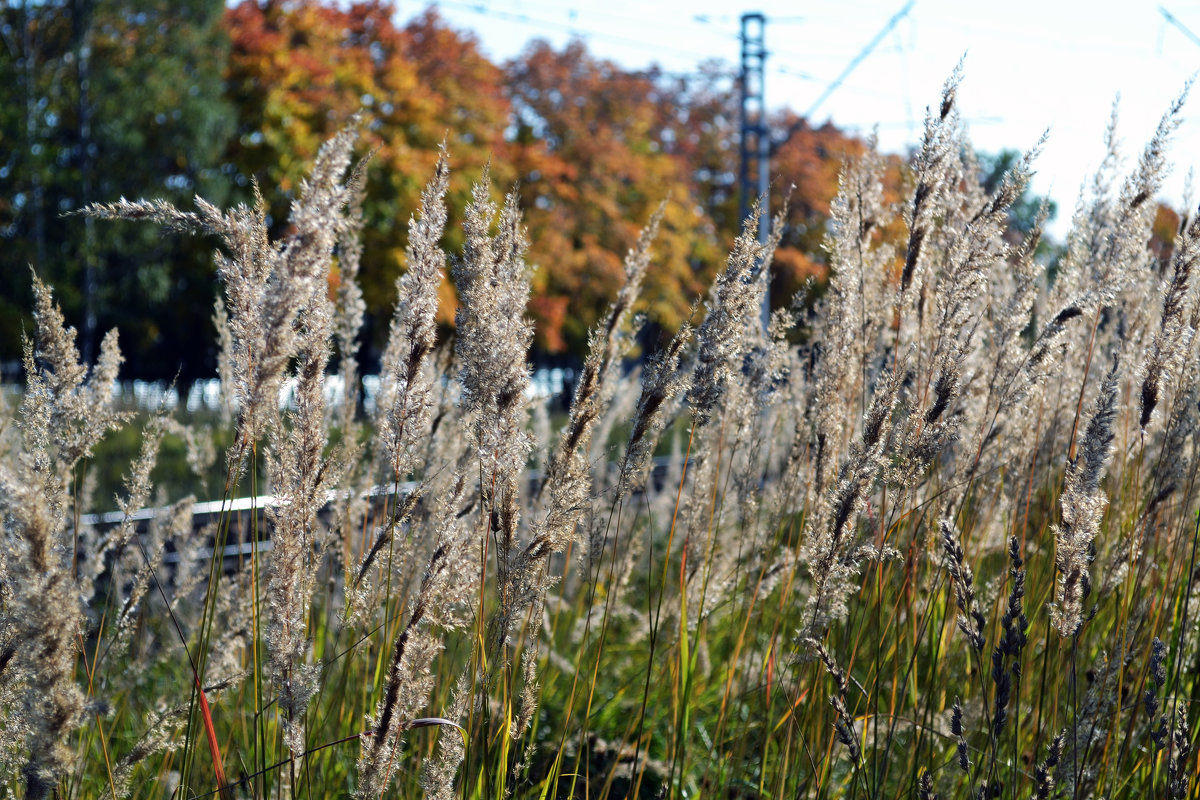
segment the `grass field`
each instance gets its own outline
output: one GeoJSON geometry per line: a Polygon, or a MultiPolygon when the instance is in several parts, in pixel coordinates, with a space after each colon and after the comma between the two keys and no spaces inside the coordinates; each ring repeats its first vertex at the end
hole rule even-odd
{"type": "Polygon", "coordinates": [[[444,157],[417,210],[373,410],[325,401],[326,375],[360,386],[354,363],[364,306],[357,288],[362,177],[352,128],[327,142],[294,204],[287,239],[270,241],[261,207],[180,209],[151,200],[90,207],[85,213],[213,237],[225,296],[217,311],[225,408],[202,418],[130,417],[111,401],[121,362],[115,336],[84,366],[48,288],[39,283],[24,393],[0,430],[0,789],[18,797],[493,798],[1183,798],[1196,796],[1195,702],[1200,699],[1197,576],[1200,380],[1199,219],[1186,214],[1169,257],[1148,249],[1154,209],[1182,99],[1132,165],[1111,154],[1081,196],[1064,256],[1051,269],[1037,257],[1040,229],[1014,238],[1007,215],[1032,173],[1036,146],[989,195],[983,190],[955,105],[956,76],[929,115],[903,200],[885,203],[880,155],[845,165],[827,240],[832,278],[816,304],[774,313],[766,330],[759,312],[777,230],[763,246],[751,220],[694,320],[630,373],[642,276],[654,267],[655,217],[625,261],[625,284],[598,329],[565,417],[528,391],[530,271],[515,197],[496,204],[485,173],[465,214],[465,249],[448,257],[441,249],[449,165],[444,157]],[[232,511],[196,531],[186,497],[142,525],[134,515],[189,488],[224,502],[272,494],[249,531],[234,528],[232,511]],[[127,451],[120,524],[97,528],[83,515],[112,509],[112,497],[96,493],[94,450],[127,451]],[[434,317],[444,272],[451,273],[460,298],[454,339],[438,342],[434,317]],[[270,542],[227,570],[218,547],[244,537],[270,542]],[[279,409],[283,381],[295,380],[295,404],[279,409]],[[154,471],[164,447],[173,468],[154,471]]]}

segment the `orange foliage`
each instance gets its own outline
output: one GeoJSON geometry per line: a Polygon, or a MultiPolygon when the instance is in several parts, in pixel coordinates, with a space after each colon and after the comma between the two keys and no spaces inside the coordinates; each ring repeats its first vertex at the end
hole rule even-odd
{"type": "Polygon", "coordinates": [[[1156,209],[1156,215],[1151,229],[1150,248],[1161,269],[1167,268],[1174,253],[1176,240],[1181,226],[1181,218],[1179,214],[1167,205],[1159,203],[1156,209]]]}
{"type": "MultiPolygon", "coordinates": [[[[473,36],[451,29],[430,9],[401,28],[393,24],[394,6],[381,0],[337,4],[315,0],[258,3],[242,0],[226,10],[225,24],[232,42],[227,85],[238,114],[239,133],[229,148],[228,160],[270,190],[276,225],[320,143],[362,108],[368,113],[364,141],[376,153],[369,172],[362,282],[377,337],[386,329],[385,317],[394,300],[394,279],[403,267],[408,222],[443,141],[447,142],[453,167],[446,247],[453,253],[462,241],[456,219],[469,197],[469,187],[490,161],[497,194],[517,182],[531,241],[528,259],[536,268],[530,312],[537,323],[536,346],[544,352],[584,352],[589,329],[608,305],[622,279],[622,259],[660,202],[668,201],[642,297],[650,323],[671,331],[685,319],[737,233],[737,92],[728,75],[710,63],[695,78],[670,78],[655,70],[632,72],[592,55],[578,40],[558,51],[542,41],[531,44],[521,56],[500,68],[482,55],[473,36]]],[[[843,160],[860,153],[865,145],[827,125],[813,130],[792,114],[773,120],[773,129],[790,132],[773,154],[774,206],[793,183],[787,233],[777,255],[772,292],[775,305],[786,305],[809,276],[824,277],[824,226],[843,160]]],[[[439,319],[452,324],[454,293],[446,286],[439,319]]]]}
{"type": "MultiPolygon", "coordinates": [[[[258,177],[265,188],[280,190],[271,197],[276,223],[321,143],[362,109],[367,113],[363,141],[374,154],[369,172],[361,279],[369,311],[379,319],[388,313],[394,301],[394,279],[402,270],[408,218],[418,207],[420,189],[432,173],[439,145],[446,141],[455,169],[450,195],[452,208],[463,207],[471,184],[490,158],[503,165],[503,132],[508,113],[501,70],[479,54],[474,38],[447,29],[431,10],[402,29],[393,24],[393,5],[377,0],[338,5],[315,2],[259,3],[243,0],[227,9],[225,23],[233,44],[228,74],[229,90],[238,112],[239,133],[228,155],[241,171],[258,177]]],[[[497,179],[511,181],[512,175],[497,168],[497,179]]]]}
{"type": "MultiPolygon", "coordinates": [[[[671,330],[680,324],[718,259],[708,220],[694,213],[687,163],[665,151],[662,141],[674,107],[655,74],[628,72],[590,55],[582,43],[575,41],[559,52],[543,42],[535,42],[509,68],[517,127],[513,156],[520,172],[522,198],[534,247],[529,256],[541,267],[533,286],[539,296],[566,305],[562,320],[540,317],[538,344],[551,352],[564,346],[579,353],[586,344],[588,329],[597,321],[622,279],[622,259],[659,203],[670,198],[643,293],[651,321],[671,330]]],[[[534,308],[557,307],[543,303],[534,308]]]]}

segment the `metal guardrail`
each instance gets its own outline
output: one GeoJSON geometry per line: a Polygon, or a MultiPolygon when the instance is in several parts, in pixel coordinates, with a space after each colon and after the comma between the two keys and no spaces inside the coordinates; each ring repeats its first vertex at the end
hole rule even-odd
{"type": "MultiPolygon", "coordinates": [[[[251,528],[249,514],[260,515],[269,508],[279,507],[283,502],[275,495],[260,495],[216,501],[202,501],[194,503],[191,508],[192,526],[193,531],[202,529],[210,523],[229,519],[231,535],[236,541],[223,545],[221,549],[222,564],[257,553],[270,552],[269,526],[264,523],[258,529],[256,538],[246,538],[251,528]]],[[[150,521],[168,512],[170,507],[143,508],[127,516],[124,512],[114,511],[79,515],[79,524],[103,528],[114,527],[128,521],[136,524],[138,533],[143,532],[150,521]]],[[[395,493],[407,494],[415,490],[419,484],[409,480],[399,485],[375,486],[363,496],[367,498],[390,496],[395,493]]],[[[346,491],[326,491],[321,509],[324,513],[334,501],[346,497],[346,491]]],[[[176,565],[180,560],[179,553],[172,549],[163,554],[163,562],[176,565]]],[[[207,562],[213,555],[213,547],[197,550],[195,558],[207,562]]]]}
{"type": "MultiPolygon", "coordinates": [[[[261,495],[256,496],[217,501],[202,501],[194,503],[191,511],[193,518],[217,516],[227,513],[232,513],[278,507],[281,503],[275,495],[261,495]]],[[[126,520],[126,515],[120,511],[84,514],[79,517],[81,525],[94,526],[107,526],[118,525],[126,520]]],[[[170,506],[142,509],[128,516],[128,520],[137,522],[150,520],[168,511],[170,506]]],[[[364,497],[380,497],[393,494],[397,489],[394,485],[372,487],[364,497]]],[[[331,490],[326,492],[324,506],[346,496],[345,492],[331,490]]],[[[417,481],[409,481],[399,484],[400,493],[411,492],[420,485],[417,481]]]]}
{"type": "MultiPolygon", "coordinates": [[[[274,494],[220,500],[195,502],[191,508],[192,530],[199,530],[211,522],[229,518],[231,532],[236,521],[238,531],[249,531],[249,514],[260,515],[269,508],[279,507],[283,502],[274,494]],[[244,514],[247,522],[241,523],[244,514]]],[[[168,512],[171,506],[141,509],[127,516],[122,511],[114,511],[83,514],[78,518],[81,526],[107,528],[119,525],[127,520],[136,524],[139,532],[143,532],[150,521],[168,512]]],[[[221,555],[225,561],[271,550],[268,525],[262,524],[258,529],[259,538],[252,540],[240,540],[223,546],[221,555]]],[[[405,495],[415,491],[421,484],[416,481],[405,481],[398,486],[394,484],[374,486],[364,494],[364,499],[389,497],[397,493],[405,495]]],[[[650,480],[659,483],[665,478],[671,457],[657,457],[652,460],[650,480]]],[[[348,496],[346,491],[332,490],[326,492],[321,508],[325,514],[333,502],[348,496]]],[[[178,563],[178,552],[168,551],[164,556],[164,563],[178,563]]],[[[213,556],[212,547],[198,551],[197,557],[206,560],[213,556]]],[[[542,478],[541,473],[528,473],[527,478],[532,484],[542,478]]]]}

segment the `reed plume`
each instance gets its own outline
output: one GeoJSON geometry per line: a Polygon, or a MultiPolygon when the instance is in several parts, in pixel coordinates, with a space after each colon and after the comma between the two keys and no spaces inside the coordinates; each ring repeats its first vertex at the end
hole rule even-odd
{"type": "Polygon", "coordinates": [[[1096,400],[1095,411],[1088,423],[1076,458],[1069,464],[1061,500],[1062,524],[1054,528],[1056,548],[1055,564],[1058,575],[1055,607],[1052,612],[1053,626],[1062,637],[1076,636],[1085,620],[1083,605],[1091,590],[1089,567],[1095,556],[1095,540],[1106,504],[1106,496],[1100,488],[1100,480],[1110,456],[1114,422],[1117,414],[1118,360],[1114,357],[1112,367],[1103,382],[1096,400]]]}
{"type": "Polygon", "coordinates": [[[125,417],[113,407],[113,387],[121,360],[114,331],[104,337],[97,364],[90,369],[80,362],[73,328],[68,328],[47,287],[33,275],[36,326],[34,342],[26,341],[24,363],[27,385],[19,415],[20,445],[16,455],[0,464],[0,514],[3,518],[3,553],[0,557],[0,679],[9,703],[3,721],[3,734],[27,754],[21,769],[25,797],[36,800],[49,796],[74,759],[70,739],[89,711],[85,693],[77,683],[75,670],[79,635],[86,622],[81,597],[90,597],[94,591],[91,580],[81,581],[75,567],[75,552],[69,528],[72,477],[79,461],[89,456],[105,434],[121,425],[125,417]]]}
{"type": "Polygon", "coordinates": [[[310,175],[303,181],[289,218],[291,232],[280,242],[271,241],[266,226],[266,203],[256,188],[255,206],[240,205],[227,213],[198,197],[195,212],[185,212],[164,201],[125,201],[87,206],[80,212],[99,219],[145,220],[157,223],[171,231],[216,235],[227,252],[216,253],[217,272],[225,288],[230,350],[226,354],[234,382],[231,388],[238,410],[237,436],[227,456],[231,476],[239,474],[251,445],[277,423],[279,395],[289,361],[298,353],[300,339],[295,320],[316,294],[324,291],[339,233],[349,224],[343,210],[353,197],[353,189],[343,182],[357,138],[355,123],[322,145],[310,175]]]}

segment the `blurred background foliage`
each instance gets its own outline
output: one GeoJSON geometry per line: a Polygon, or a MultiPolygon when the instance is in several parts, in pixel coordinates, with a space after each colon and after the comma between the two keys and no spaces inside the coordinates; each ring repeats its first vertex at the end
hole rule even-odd
{"type": "MultiPolygon", "coordinates": [[[[320,143],[363,109],[370,160],[362,282],[369,311],[364,356],[368,372],[377,360],[403,262],[408,222],[443,141],[452,156],[450,251],[471,184],[489,164],[494,185],[519,191],[532,243],[528,259],[536,268],[530,312],[537,322],[536,358],[571,363],[583,355],[587,331],[618,286],[623,256],[659,202],[668,202],[644,298],[649,336],[676,329],[723,260],[738,227],[738,83],[729,65],[713,60],[689,75],[630,70],[593,56],[579,40],[559,50],[537,40],[512,62],[492,63],[469,32],[449,28],[431,8],[401,27],[394,6],[387,2],[166,0],[3,0],[0,8],[0,218],[1,262],[8,277],[0,287],[0,359],[6,379],[17,377],[22,333],[29,330],[30,266],[54,287],[89,359],[104,331],[119,328],[128,378],[177,380],[184,386],[214,373],[215,343],[210,319],[216,284],[209,241],[161,235],[147,225],[104,225],[67,213],[91,201],[158,196],[187,207],[195,194],[219,204],[252,201],[255,182],[265,197],[276,234],[287,231],[286,207],[320,143]]],[[[775,261],[774,305],[787,305],[808,278],[825,278],[824,229],[843,160],[868,146],[828,124],[816,129],[787,109],[772,114],[773,211],[789,196],[788,229],[775,261]]],[[[895,199],[907,180],[899,156],[890,159],[888,194],[895,199]]],[[[1013,158],[1010,153],[979,161],[984,183],[1013,158]]],[[[442,323],[453,325],[453,288],[443,291],[442,323]]]]}

